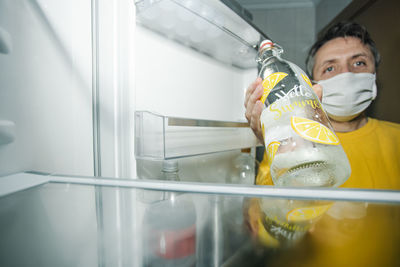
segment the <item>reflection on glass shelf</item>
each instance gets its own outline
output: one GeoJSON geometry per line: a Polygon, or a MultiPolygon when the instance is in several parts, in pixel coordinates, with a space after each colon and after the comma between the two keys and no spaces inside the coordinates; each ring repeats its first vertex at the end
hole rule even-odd
{"type": "Polygon", "coordinates": [[[253,147],[259,144],[253,133],[247,123],[228,122],[173,118],[144,111],[136,111],[135,116],[135,157],[141,159],[167,159],[191,156],[236,149],[253,147]]]}
{"type": "Polygon", "coordinates": [[[210,56],[222,62],[242,68],[253,68],[257,66],[254,60],[256,54],[256,47],[261,38],[266,38],[266,35],[257,30],[251,25],[228,7],[219,1],[207,0],[160,0],[156,1],[148,0],[136,0],[137,14],[137,21],[143,25],[180,43],[210,56]]]}
{"type": "MultiPolygon", "coordinates": [[[[173,197],[164,198],[165,194],[171,195],[171,191],[161,189],[168,183],[111,179],[70,177],[53,177],[52,182],[0,198],[0,266],[106,266],[146,266],[145,262],[156,262],[162,266],[178,266],[187,262],[192,266],[300,266],[398,266],[400,262],[398,255],[400,247],[400,230],[398,226],[400,215],[400,201],[386,203],[308,198],[261,196],[249,196],[250,187],[243,187],[243,193],[229,194],[221,192],[231,192],[233,187],[203,185],[208,189],[202,193],[176,192],[173,197]],[[149,202],[149,195],[158,196],[149,202]],[[139,188],[146,183],[148,188],[139,188]]],[[[271,194],[271,190],[265,187],[266,194],[271,194]]],[[[353,190],[352,195],[361,191],[353,190]]],[[[339,192],[343,190],[330,190],[339,192]]]]}

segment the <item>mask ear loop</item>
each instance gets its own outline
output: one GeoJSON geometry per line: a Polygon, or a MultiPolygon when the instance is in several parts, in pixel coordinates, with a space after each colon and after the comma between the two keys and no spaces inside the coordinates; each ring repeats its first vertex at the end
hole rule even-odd
{"type": "Polygon", "coordinates": [[[377,95],[377,90],[376,77],[376,73],[374,73],[374,83],[372,89],[372,100],[376,100],[375,99],[377,95]]]}

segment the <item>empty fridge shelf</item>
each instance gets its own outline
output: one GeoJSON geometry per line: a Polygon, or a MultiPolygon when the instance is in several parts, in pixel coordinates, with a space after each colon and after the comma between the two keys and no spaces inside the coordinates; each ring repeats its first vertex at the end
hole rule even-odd
{"type": "Polygon", "coordinates": [[[248,123],[203,120],[176,118],[159,115],[145,111],[137,111],[135,114],[135,154],[136,158],[147,159],[168,159],[192,156],[244,148],[252,147],[260,145],[249,126],[248,123]]]}

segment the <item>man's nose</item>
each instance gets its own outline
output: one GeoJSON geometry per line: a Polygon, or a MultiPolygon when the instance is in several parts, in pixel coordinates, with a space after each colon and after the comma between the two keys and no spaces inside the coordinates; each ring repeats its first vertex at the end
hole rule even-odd
{"type": "Polygon", "coordinates": [[[351,72],[351,66],[350,66],[347,64],[343,64],[341,67],[340,71],[340,75],[342,73],[351,72]]]}
{"type": "Polygon", "coordinates": [[[343,73],[350,72],[349,68],[350,69],[347,65],[344,64],[340,66],[337,70],[335,75],[338,75],[343,73]]]}

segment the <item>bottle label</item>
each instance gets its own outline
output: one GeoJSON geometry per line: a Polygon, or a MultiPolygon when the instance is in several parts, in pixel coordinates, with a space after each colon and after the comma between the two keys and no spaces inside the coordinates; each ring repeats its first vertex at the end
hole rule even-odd
{"type": "Polygon", "coordinates": [[[266,155],[267,153],[268,166],[271,166],[272,162],[279,147],[279,146],[281,143],[277,141],[271,141],[267,146],[266,155]]]}
{"type": "MultiPolygon", "coordinates": [[[[283,85],[281,90],[277,90],[273,94],[274,98],[274,102],[279,101],[286,100],[287,102],[293,97],[299,97],[299,96],[307,98],[314,99],[315,97],[311,92],[312,85],[310,79],[306,75],[301,73],[301,76],[305,84],[295,84],[290,90],[286,89],[283,85]],[[308,87],[310,88],[305,88],[305,86],[308,87]]],[[[265,104],[266,99],[267,99],[271,92],[284,78],[288,76],[288,74],[283,72],[275,72],[266,77],[262,82],[262,84],[264,91],[262,96],[260,100],[265,104]]]]}
{"type": "Polygon", "coordinates": [[[312,85],[310,79],[304,74],[297,70],[295,76],[282,72],[276,72],[269,75],[263,80],[262,84],[264,91],[261,100],[266,106],[261,115],[261,123],[264,140],[267,150],[269,167],[277,151],[283,141],[295,136],[299,136],[306,140],[313,142],[329,145],[340,145],[339,140],[332,130],[323,124],[328,122],[322,120],[327,117],[322,109],[322,105],[312,90],[312,85]],[[316,121],[310,118],[320,118],[321,121],[316,121]]]}
{"type": "Polygon", "coordinates": [[[187,257],[195,254],[196,242],[196,229],[195,224],[189,227],[184,229],[175,229],[158,231],[154,230],[152,240],[154,240],[153,246],[153,250],[155,254],[162,258],[167,259],[177,259],[187,257]]]}
{"type": "Polygon", "coordinates": [[[290,223],[285,221],[280,220],[275,216],[273,217],[265,216],[264,221],[264,226],[268,233],[272,236],[278,240],[283,241],[290,241],[295,240],[301,237],[310,229],[311,225],[308,224],[302,225],[294,223],[290,223]]]}
{"type": "Polygon", "coordinates": [[[282,240],[288,241],[295,240],[301,237],[312,227],[316,220],[320,218],[333,204],[325,204],[327,205],[322,205],[303,207],[296,208],[290,211],[286,215],[286,220],[281,220],[276,216],[270,216],[266,215],[264,219],[264,225],[268,233],[269,233],[278,240],[284,241],[282,240]]]}
{"type": "Polygon", "coordinates": [[[338,138],[329,128],[322,124],[313,120],[308,119],[300,117],[292,116],[291,119],[291,126],[294,131],[300,136],[305,139],[314,142],[329,145],[339,145],[340,143],[338,138]]]}
{"type": "Polygon", "coordinates": [[[304,207],[296,208],[288,212],[286,216],[286,219],[291,222],[298,222],[309,221],[314,220],[324,214],[332,205],[333,204],[325,204],[327,205],[323,205],[304,207]]]}
{"type": "Polygon", "coordinates": [[[304,109],[308,107],[310,107],[315,110],[317,109],[321,109],[321,103],[316,99],[307,99],[299,100],[291,102],[287,94],[286,96],[281,98],[281,101],[276,101],[267,107],[263,112],[270,112],[270,116],[274,121],[281,119],[283,115],[294,112],[297,109],[304,109]]]}
{"type": "Polygon", "coordinates": [[[284,78],[289,74],[281,72],[277,72],[270,75],[263,80],[262,84],[264,91],[263,95],[260,100],[264,103],[272,89],[284,78]]]}

